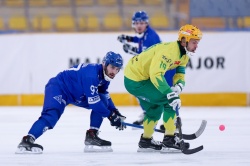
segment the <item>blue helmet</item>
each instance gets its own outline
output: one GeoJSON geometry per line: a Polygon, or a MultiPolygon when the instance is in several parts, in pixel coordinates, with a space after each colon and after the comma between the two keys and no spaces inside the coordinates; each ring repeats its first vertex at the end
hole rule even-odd
{"type": "Polygon", "coordinates": [[[148,14],[144,11],[138,11],[136,12],[135,12],[132,18],[132,24],[134,24],[136,22],[142,22],[143,21],[147,23],[149,22],[149,18],[148,14]]]}
{"type": "Polygon", "coordinates": [[[103,62],[105,66],[108,66],[110,64],[116,67],[122,68],[123,64],[123,60],[121,55],[113,52],[111,51],[107,53],[103,59],[102,63],[103,62]]]}

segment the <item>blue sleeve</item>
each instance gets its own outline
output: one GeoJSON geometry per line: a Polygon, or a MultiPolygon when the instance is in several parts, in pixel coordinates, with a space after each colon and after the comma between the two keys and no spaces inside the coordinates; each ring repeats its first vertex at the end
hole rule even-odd
{"type": "Polygon", "coordinates": [[[139,38],[137,36],[133,36],[135,37],[132,37],[132,42],[137,43],[139,42],[139,38]]]}
{"type": "MultiPolygon", "coordinates": [[[[92,77],[94,76],[90,76],[85,78],[86,81],[84,86],[84,90],[86,97],[88,101],[89,107],[94,111],[98,113],[102,116],[104,117],[108,117],[110,115],[110,111],[104,104],[101,100],[100,95],[99,97],[98,86],[98,82],[97,78],[92,77]]],[[[94,75],[93,72],[92,75],[94,75]]]]}
{"type": "Polygon", "coordinates": [[[110,83],[111,82],[107,82],[107,83],[101,86],[98,91],[100,92],[98,93],[102,93],[106,95],[108,102],[108,109],[111,111],[117,110],[117,109],[114,104],[112,100],[108,91],[107,90],[110,83]]]}
{"type": "Polygon", "coordinates": [[[114,104],[110,96],[109,95],[108,104],[109,105],[108,109],[112,111],[117,110],[117,109],[114,104]]]}
{"type": "Polygon", "coordinates": [[[102,85],[98,87],[98,92],[101,93],[105,94],[108,93],[107,90],[109,86],[110,82],[106,81],[107,82],[102,85]]]}
{"type": "Polygon", "coordinates": [[[151,46],[161,42],[160,38],[159,37],[156,33],[151,32],[150,34],[149,32],[149,40],[150,38],[149,42],[150,42],[149,46],[151,46]]]}
{"type": "Polygon", "coordinates": [[[152,43],[152,45],[156,44],[161,42],[161,41],[158,35],[157,35],[153,38],[152,43]]]}

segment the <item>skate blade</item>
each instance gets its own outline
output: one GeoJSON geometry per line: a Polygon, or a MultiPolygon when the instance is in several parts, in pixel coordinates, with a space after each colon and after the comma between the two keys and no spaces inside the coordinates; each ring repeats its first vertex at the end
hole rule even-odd
{"type": "Polygon", "coordinates": [[[164,153],[181,153],[181,150],[178,149],[170,148],[163,147],[161,151],[159,152],[163,154],[164,153]]]}
{"type": "Polygon", "coordinates": [[[85,154],[86,153],[97,152],[113,152],[113,148],[112,150],[111,146],[98,146],[90,145],[86,145],[84,149],[85,154]]]}
{"type": "Polygon", "coordinates": [[[138,148],[137,152],[142,153],[158,153],[162,150],[157,150],[149,148],[138,148]]]}
{"type": "Polygon", "coordinates": [[[21,147],[17,148],[17,149],[15,153],[16,154],[42,154],[43,150],[39,148],[35,147],[31,148],[31,151],[26,150],[26,148],[24,147],[21,147]]]}

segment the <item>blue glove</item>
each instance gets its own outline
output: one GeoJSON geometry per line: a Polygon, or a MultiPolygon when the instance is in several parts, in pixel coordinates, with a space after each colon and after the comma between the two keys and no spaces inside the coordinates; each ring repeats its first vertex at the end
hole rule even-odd
{"type": "Polygon", "coordinates": [[[121,118],[123,122],[125,120],[126,118],[126,117],[122,115],[121,114],[118,110],[114,110],[113,112],[121,118]]]}
{"type": "Polygon", "coordinates": [[[126,124],[125,126],[122,122],[127,118],[125,116],[121,115],[121,114],[118,110],[114,110],[114,112],[113,110],[108,118],[110,121],[111,126],[116,126],[116,129],[122,130],[126,128],[126,124]]]}

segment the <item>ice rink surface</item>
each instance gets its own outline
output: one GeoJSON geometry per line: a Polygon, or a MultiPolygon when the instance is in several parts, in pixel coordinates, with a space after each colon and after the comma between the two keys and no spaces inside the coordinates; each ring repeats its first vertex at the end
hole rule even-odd
{"type": "MultiPolygon", "coordinates": [[[[110,126],[109,121],[105,119],[99,133],[100,138],[108,140],[112,142],[112,147],[114,152],[104,153],[83,153],[85,133],[89,126],[89,119],[90,111],[80,108],[72,106],[67,106],[61,118],[53,130],[49,130],[35,141],[44,147],[43,154],[35,155],[21,155],[15,154],[16,148],[23,136],[26,135],[32,124],[39,116],[41,111],[41,107],[0,107],[0,122],[1,138],[0,145],[1,149],[0,154],[0,166],[20,166],[61,166],[65,165],[74,166],[80,165],[89,166],[119,166],[127,165],[132,166],[145,165],[194,166],[250,166],[250,108],[242,107],[182,107],[180,110],[183,126],[183,132],[188,134],[196,131],[199,127],[202,119],[208,120],[207,127],[203,134],[198,139],[190,141],[191,149],[204,144],[204,150],[193,155],[175,154],[145,153],[137,153],[138,143],[140,136],[143,131],[140,129],[134,130],[130,127],[123,131],[116,130],[115,128],[110,126]],[[226,128],[223,132],[219,130],[219,124],[224,124],[226,128]]],[[[118,107],[121,113],[127,116],[126,122],[131,123],[136,120],[141,112],[139,107],[118,107]]],[[[164,135],[160,133],[154,133],[154,139],[161,141],[164,135]]],[[[158,126],[162,123],[160,119],[158,126]]]]}

